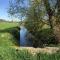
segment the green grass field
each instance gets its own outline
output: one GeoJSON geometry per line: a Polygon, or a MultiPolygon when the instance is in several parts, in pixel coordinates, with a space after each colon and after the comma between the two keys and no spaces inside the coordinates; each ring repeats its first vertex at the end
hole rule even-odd
{"type": "Polygon", "coordinates": [[[16,27],[18,26],[18,23],[14,23],[4,22],[0,22],[0,46],[8,46],[15,45],[16,44],[16,40],[14,36],[14,33],[18,33],[14,31],[16,31],[16,27]]]}
{"type": "Polygon", "coordinates": [[[37,54],[33,55],[29,52],[26,50],[20,50],[9,47],[0,47],[0,60],[60,60],[60,52],[59,52],[52,54],[46,54],[44,53],[45,54],[39,53],[35,53],[37,54]]]}
{"type": "Polygon", "coordinates": [[[18,32],[17,27],[20,25],[17,23],[12,23],[4,22],[0,22],[0,60],[60,60],[60,51],[56,53],[51,55],[49,54],[35,53],[37,54],[33,55],[29,52],[26,50],[22,50],[11,47],[12,46],[18,45],[17,42],[18,39],[14,38],[19,36],[18,35],[17,30],[18,32]]]}

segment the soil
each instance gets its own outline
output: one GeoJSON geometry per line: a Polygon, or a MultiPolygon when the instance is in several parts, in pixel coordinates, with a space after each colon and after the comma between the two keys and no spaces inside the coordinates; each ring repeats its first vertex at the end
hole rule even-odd
{"type": "Polygon", "coordinates": [[[60,51],[60,48],[58,47],[51,47],[39,48],[27,47],[19,47],[15,46],[13,47],[17,50],[22,50],[27,49],[28,51],[29,52],[33,54],[40,53],[38,52],[45,53],[49,53],[50,54],[55,53],[59,51],[60,51]]]}

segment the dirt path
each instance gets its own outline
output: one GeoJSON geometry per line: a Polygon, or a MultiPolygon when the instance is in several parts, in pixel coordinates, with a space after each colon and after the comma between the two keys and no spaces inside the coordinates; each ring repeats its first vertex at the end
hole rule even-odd
{"type": "Polygon", "coordinates": [[[58,47],[51,47],[39,48],[27,47],[21,47],[13,46],[14,48],[20,50],[27,49],[29,53],[30,52],[33,54],[40,52],[45,53],[51,53],[49,54],[56,53],[58,51],[60,51],[60,48],[58,47]]]}

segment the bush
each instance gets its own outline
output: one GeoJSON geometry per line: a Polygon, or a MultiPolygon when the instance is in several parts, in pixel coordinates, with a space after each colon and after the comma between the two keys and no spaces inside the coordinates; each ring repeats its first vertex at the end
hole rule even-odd
{"type": "Polygon", "coordinates": [[[40,38],[40,39],[43,43],[44,44],[49,44],[47,45],[52,44],[56,44],[57,42],[55,38],[55,36],[52,31],[51,29],[45,29],[40,31],[40,36],[39,34],[40,38]]]}
{"type": "Polygon", "coordinates": [[[48,29],[43,29],[39,31],[37,31],[34,33],[34,37],[36,38],[32,38],[33,42],[34,43],[32,43],[34,47],[43,47],[43,45],[48,45],[53,44],[54,45],[58,43],[58,42],[55,38],[55,36],[50,28],[46,28],[48,29]]]}
{"type": "Polygon", "coordinates": [[[58,43],[58,42],[55,38],[55,36],[52,31],[51,29],[43,29],[45,30],[41,30],[40,33],[40,39],[44,45],[45,44],[48,45],[53,44],[54,45],[58,43]]]}

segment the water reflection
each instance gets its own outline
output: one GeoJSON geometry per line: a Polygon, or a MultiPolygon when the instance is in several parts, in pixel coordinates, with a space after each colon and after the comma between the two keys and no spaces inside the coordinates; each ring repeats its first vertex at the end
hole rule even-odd
{"type": "Polygon", "coordinates": [[[20,34],[20,46],[25,46],[27,43],[26,35],[27,33],[27,29],[25,27],[21,26],[20,29],[21,27],[20,34]]]}
{"type": "Polygon", "coordinates": [[[20,46],[32,46],[32,41],[29,37],[28,39],[27,37],[29,34],[27,29],[23,26],[19,27],[21,28],[20,33],[20,46]]]}

